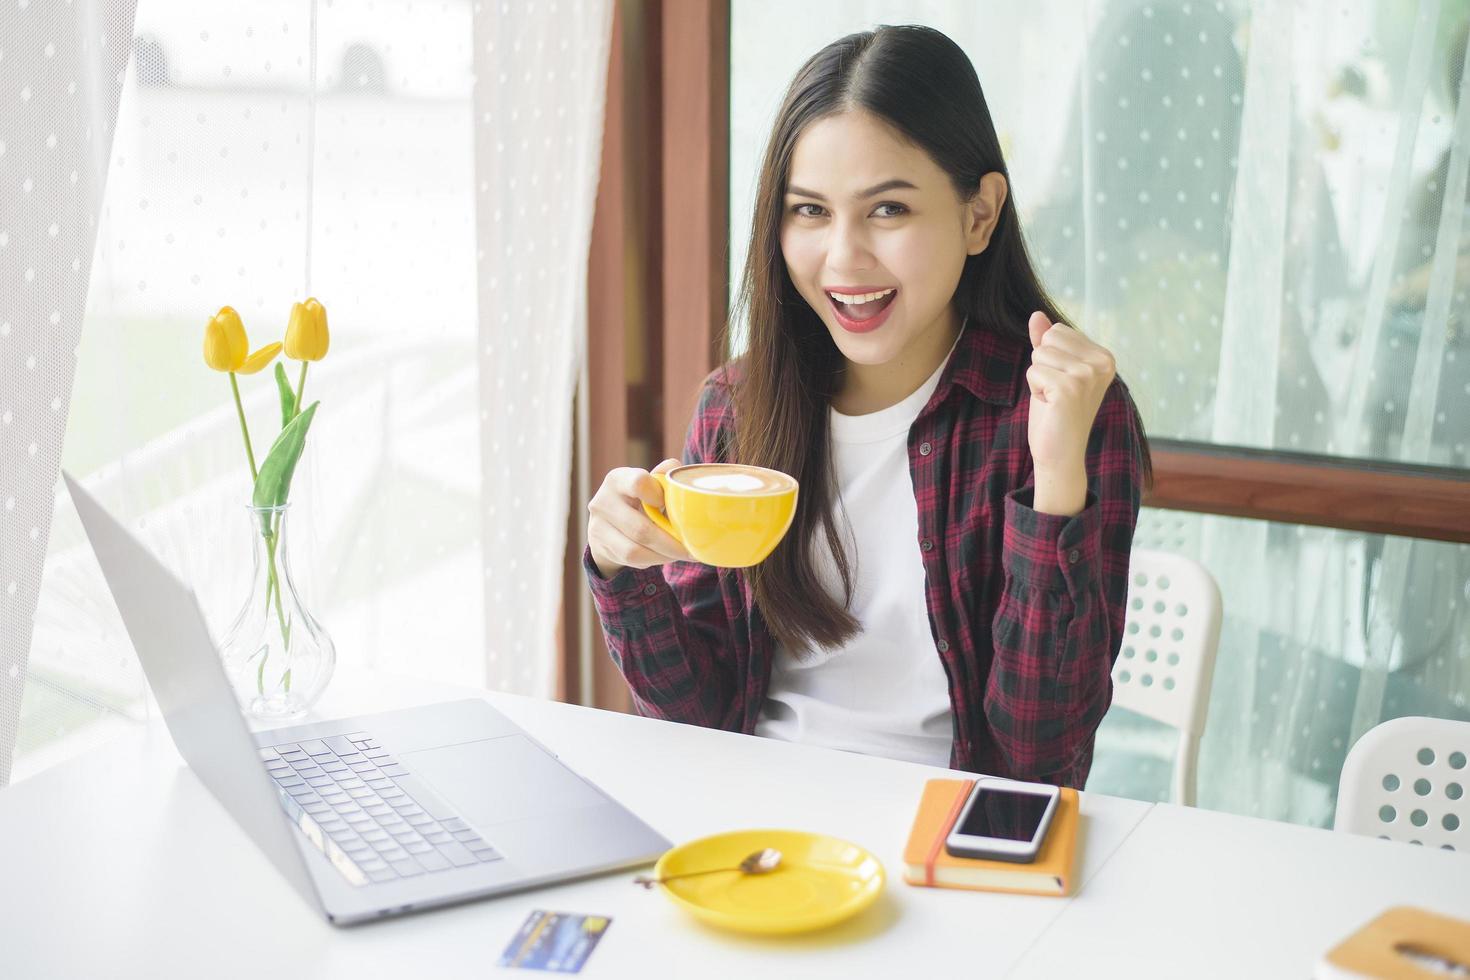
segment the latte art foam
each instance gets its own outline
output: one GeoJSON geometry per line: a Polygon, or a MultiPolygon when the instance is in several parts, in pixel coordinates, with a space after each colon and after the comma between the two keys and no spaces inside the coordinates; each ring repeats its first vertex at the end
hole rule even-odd
{"type": "Polygon", "coordinates": [[[699,475],[688,481],[689,485],[698,489],[741,492],[760,490],[766,488],[766,482],[750,474],[737,472],[726,474],[707,474],[699,475]]]}
{"type": "Polygon", "coordinates": [[[738,494],[756,494],[778,492],[790,489],[794,483],[789,477],[769,471],[735,465],[708,465],[690,467],[678,470],[673,477],[677,483],[698,490],[717,493],[738,494]]]}

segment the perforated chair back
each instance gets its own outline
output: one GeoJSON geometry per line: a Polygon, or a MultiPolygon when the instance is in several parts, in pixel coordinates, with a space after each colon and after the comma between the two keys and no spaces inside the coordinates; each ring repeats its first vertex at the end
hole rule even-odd
{"type": "Polygon", "coordinates": [[[1180,735],[1173,780],[1174,801],[1194,805],[1198,740],[1204,731],[1222,620],[1221,594],[1215,580],[1202,565],[1184,556],[1141,548],[1132,552],[1123,645],[1113,670],[1113,704],[1177,728],[1180,735]]]}
{"type": "Polygon", "coordinates": [[[1340,780],[1334,826],[1336,830],[1453,850],[1470,851],[1470,803],[1464,796],[1470,785],[1470,722],[1423,717],[1402,717],[1381,723],[1364,734],[1349,751],[1340,780]]]}

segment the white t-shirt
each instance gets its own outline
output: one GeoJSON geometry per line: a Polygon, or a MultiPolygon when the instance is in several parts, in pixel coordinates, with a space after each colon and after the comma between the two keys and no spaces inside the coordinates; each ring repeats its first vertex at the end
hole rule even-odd
{"type": "MultiPolygon", "coordinates": [[[[947,677],[931,632],[925,598],[925,573],[918,541],[918,512],[908,461],[908,433],[937,386],[949,356],[921,387],[898,404],[868,415],[848,416],[831,409],[831,448],[839,496],[834,519],[852,565],[854,589],[850,610],[863,629],[842,649],[806,649],[799,660],[778,644],[775,653],[770,684],[755,731],[757,735],[945,767],[949,765],[953,728],[947,677]]],[[[820,579],[833,597],[842,598],[841,582],[823,533],[817,532],[814,554],[820,579]]]]}

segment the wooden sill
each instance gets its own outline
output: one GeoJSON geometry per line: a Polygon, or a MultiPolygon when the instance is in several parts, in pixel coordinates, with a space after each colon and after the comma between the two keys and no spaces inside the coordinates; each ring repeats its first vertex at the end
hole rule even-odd
{"type": "Polygon", "coordinates": [[[1148,506],[1470,544],[1470,471],[1388,464],[1158,440],[1151,440],[1155,483],[1143,502],[1148,506]]]}

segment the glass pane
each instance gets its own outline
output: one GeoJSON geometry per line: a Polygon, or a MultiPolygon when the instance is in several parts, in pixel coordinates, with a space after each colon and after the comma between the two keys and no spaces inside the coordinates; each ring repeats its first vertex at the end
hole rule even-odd
{"type": "Polygon", "coordinates": [[[784,88],[805,59],[837,36],[883,23],[923,22],[946,32],[970,53],[1006,151],[1013,195],[1044,279],[1076,323],[1112,348],[1153,435],[1214,443],[1459,467],[1470,465],[1470,335],[1465,294],[1470,281],[1470,223],[1464,220],[1470,148],[1470,107],[1459,100],[1466,14],[1462,7],[1397,2],[1266,4],[1254,15],[1246,3],[1042,2],[1023,4],[816,1],[793,8],[770,0],[737,0],[732,5],[731,152],[731,282],[739,281],[759,159],[784,88]]]}
{"type": "MultiPolygon", "coordinates": [[[[1145,508],[1135,538],[1136,547],[1180,553],[1204,563],[1221,586],[1224,618],[1198,772],[1199,806],[1331,827],[1343,759],[1354,741],[1375,724],[1395,717],[1419,715],[1470,720],[1470,546],[1145,508]]],[[[1088,789],[1146,799],[1168,799],[1177,736],[1172,728],[1115,707],[1103,721],[1088,789]]]]}
{"type": "MultiPolygon", "coordinates": [[[[207,369],[200,356],[204,325],[221,304],[238,308],[254,348],[282,338],[291,304],[310,291],[327,303],[332,329],[331,356],[310,368],[305,400],[323,402],[292,489],[293,524],[310,542],[303,592],[337,644],[342,663],[477,684],[483,674],[481,542],[470,4],[320,4],[313,34],[310,2],[262,11],[153,0],[138,5],[133,52],[120,104],[62,461],[195,588],[216,638],[223,636],[246,593],[250,558],[240,526],[251,483],[227,377],[207,369]],[[315,37],[318,76],[313,107],[307,69],[315,37]]],[[[146,686],[74,511],[62,493],[57,500],[27,676],[14,778],[19,780],[99,741],[148,713],[146,686]]],[[[238,378],[257,458],[262,460],[280,425],[279,395],[269,373],[238,378]]],[[[287,362],[294,387],[300,365],[287,362]]]]}

